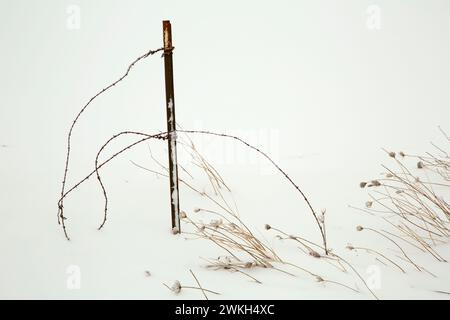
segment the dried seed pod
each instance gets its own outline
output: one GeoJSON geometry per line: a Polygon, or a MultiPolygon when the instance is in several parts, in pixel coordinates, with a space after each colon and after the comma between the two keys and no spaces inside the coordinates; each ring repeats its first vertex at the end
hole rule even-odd
{"type": "Polygon", "coordinates": [[[424,165],[422,161],[419,161],[417,164],[417,168],[420,169],[424,168],[424,165]]]}
{"type": "Polygon", "coordinates": [[[348,245],[347,244],[346,249],[350,250],[354,250],[355,249],[352,245],[348,245]]]}
{"type": "Polygon", "coordinates": [[[373,186],[381,186],[381,183],[377,180],[372,180],[371,182],[373,186]]]}
{"type": "Polygon", "coordinates": [[[401,157],[405,157],[405,153],[402,151],[400,151],[399,154],[401,157]]]}
{"type": "Polygon", "coordinates": [[[365,188],[367,184],[367,182],[360,182],[359,186],[361,187],[359,188],[365,188]]]}
{"type": "Polygon", "coordinates": [[[179,294],[180,293],[182,288],[181,283],[177,280],[175,280],[175,281],[171,287],[170,289],[176,294],[179,294]]]}
{"type": "Polygon", "coordinates": [[[396,153],[391,151],[390,153],[389,151],[389,156],[393,158],[397,157],[396,156],[396,153]]]}
{"type": "Polygon", "coordinates": [[[192,210],[196,213],[197,213],[201,211],[201,209],[197,207],[192,210]]]}
{"type": "Polygon", "coordinates": [[[187,216],[186,212],[185,211],[181,211],[180,213],[180,217],[181,219],[185,219],[187,216]]]}
{"type": "Polygon", "coordinates": [[[177,227],[173,227],[171,231],[173,235],[174,234],[175,235],[179,233],[179,228],[177,227]]]}
{"type": "Polygon", "coordinates": [[[373,202],[371,201],[367,201],[365,204],[366,208],[371,208],[373,204],[373,202]]]}
{"type": "Polygon", "coordinates": [[[312,249],[309,253],[309,255],[316,258],[320,258],[321,256],[319,253],[313,250],[312,249]]]}
{"type": "Polygon", "coordinates": [[[214,219],[216,220],[211,220],[210,225],[210,226],[214,228],[218,228],[219,226],[223,224],[223,220],[221,219],[214,219]]]}
{"type": "Polygon", "coordinates": [[[233,229],[238,229],[238,227],[235,223],[231,222],[230,221],[229,226],[233,229]]]}
{"type": "Polygon", "coordinates": [[[362,231],[364,228],[362,226],[358,225],[356,228],[357,231],[362,231]]]}
{"type": "Polygon", "coordinates": [[[387,173],[386,176],[386,178],[391,178],[394,176],[390,173],[387,173]]]}
{"type": "Polygon", "coordinates": [[[266,225],[264,226],[266,230],[270,230],[271,228],[272,227],[268,224],[264,224],[266,225]]]}
{"type": "Polygon", "coordinates": [[[316,276],[316,281],[319,282],[324,282],[324,279],[322,277],[318,276],[316,276]]]}

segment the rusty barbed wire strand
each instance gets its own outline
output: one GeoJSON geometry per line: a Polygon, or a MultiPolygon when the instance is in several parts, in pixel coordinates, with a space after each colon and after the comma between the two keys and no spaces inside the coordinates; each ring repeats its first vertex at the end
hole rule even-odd
{"type": "Polygon", "coordinates": [[[95,170],[97,177],[97,179],[101,187],[105,201],[104,208],[104,217],[102,222],[98,229],[101,230],[106,222],[107,218],[108,200],[107,192],[100,175],[99,172],[98,160],[100,156],[103,151],[108,145],[111,142],[115,139],[123,135],[131,134],[134,135],[146,136],[150,139],[152,138],[162,140],[166,140],[168,136],[164,133],[158,134],[150,136],[146,134],[140,132],[128,131],[124,131],[116,134],[106,141],[103,145],[99,150],[96,156],[95,163],[95,170]]]}
{"type": "MultiPolygon", "coordinates": [[[[145,137],[128,145],[112,155],[106,160],[101,163],[96,165],[96,169],[93,170],[86,176],[78,182],[76,183],[63,194],[58,201],[58,206],[60,206],[61,202],[71,193],[75,190],[92,176],[101,168],[115,158],[124,152],[141,143],[149,140],[153,138],[163,140],[167,139],[165,138],[166,133],[160,133],[152,135],[142,134],[144,133],[138,133],[141,135],[145,136],[145,137]]],[[[65,225],[62,225],[65,234],[67,235],[67,231],[65,225]]]]}
{"type": "Polygon", "coordinates": [[[70,239],[66,231],[65,224],[66,217],[64,216],[63,205],[63,201],[65,192],[65,188],[69,166],[71,146],[71,139],[73,130],[78,120],[82,114],[92,102],[94,100],[105,92],[119,83],[126,78],[131,70],[138,62],[147,57],[156,53],[164,50],[164,48],[160,48],[155,50],[149,50],[145,53],[137,58],[132,62],[128,66],[126,72],[118,79],[100,91],[89,99],[87,103],[83,106],[73,121],[68,133],[67,138],[67,148],[64,173],[61,190],[61,197],[59,202],[58,200],[58,211],[57,216],[58,224],[61,224],[63,228],[65,236],[69,241],[70,239]]]}

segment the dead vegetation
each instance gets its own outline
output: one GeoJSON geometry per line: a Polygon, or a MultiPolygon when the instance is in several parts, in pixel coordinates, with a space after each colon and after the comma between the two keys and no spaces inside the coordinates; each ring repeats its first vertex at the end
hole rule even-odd
{"type": "MultiPolygon", "coordinates": [[[[393,245],[399,253],[396,258],[409,265],[414,269],[434,275],[423,267],[417,264],[407,252],[412,250],[419,251],[428,255],[439,262],[448,262],[439,252],[439,245],[448,242],[450,238],[450,205],[446,199],[450,192],[450,159],[447,151],[450,141],[446,132],[439,128],[445,140],[441,146],[431,142],[434,152],[427,152],[423,155],[417,155],[404,152],[385,151],[392,164],[382,166],[384,170],[381,178],[361,182],[359,187],[368,189],[369,200],[367,200],[364,207],[358,209],[380,219],[385,223],[385,227],[374,228],[358,226],[357,231],[368,231],[383,240],[393,245]]],[[[386,260],[403,272],[406,272],[399,264],[383,255],[386,260]]],[[[376,250],[364,248],[364,251],[381,255],[376,250]]]]}

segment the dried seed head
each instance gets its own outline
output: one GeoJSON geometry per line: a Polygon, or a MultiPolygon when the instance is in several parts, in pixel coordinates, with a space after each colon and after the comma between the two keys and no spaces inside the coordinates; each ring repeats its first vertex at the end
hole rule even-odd
{"type": "Polygon", "coordinates": [[[216,220],[211,220],[210,225],[211,226],[214,228],[218,228],[219,226],[223,224],[223,220],[221,219],[214,219],[216,220]]]}
{"type": "Polygon", "coordinates": [[[399,154],[401,157],[405,157],[405,153],[402,151],[400,151],[399,154]]]}
{"type": "Polygon", "coordinates": [[[324,279],[322,277],[318,276],[316,276],[316,281],[319,282],[324,282],[324,279]]]}
{"type": "Polygon", "coordinates": [[[396,154],[396,153],[391,151],[390,153],[389,151],[389,156],[393,158],[395,158],[396,154]]]}
{"type": "Polygon", "coordinates": [[[185,211],[181,211],[180,213],[180,217],[181,219],[185,219],[187,216],[186,212],[185,211]]]}
{"type": "Polygon", "coordinates": [[[417,164],[417,168],[420,169],[422,169],[424,166],[423,162],[421,161],[420,160],[417,164]]]}
{"type": "Polygon", "coordinates": [[[192,210],[196,213],[197,213],[201,211],[201,209],[197,207],[192,210]]]}
{"type": "Polygon", "coordinates": [[[181,283],[177,280],[175,280],[175,281],[171,287],[170,289],[176,294],[179,294],[181,291],[181,287],[182,289],[181,283]]]}
{"type": "Polygon", "coordinates": [[[266,230],[270,230],[271,228],[272,227],[268,224],[264,224],[266,225],[264,226],[266,230]]]}
{"type": "Polygon", "coordinates": [[[350,250],[354,250],[355,249],[352,245],[348,245],[347,244],[346,249],[350,250]]]}
{"type": "Polygon", "coordinates": [[[357,231],[362,231],[364,228],[362,226],[358,225],[356,228],[357,231]]]}
{"type": "Polygon", "coordinates": [[[372,180],[371,183],[373,186],[381,186],[381,183],[377,180],[372,180]]]}
{"type": "Polygon", "coordinates": [[[367,184],[367,182],[360,182],[359,186],[361,187],[359,188],[365,188],[367,184]]]}
{"type": "Polygon", "coordinates": [[[230,257],[226,256],[220,256],[216,259],[221,263],[227,265],[233,264],[232,263],[232,261],[230,257]]]}
{"type": "Polygon", "coordinates": [[[255,266],[255,262],[246,262],[244,265],[245,268],[251,268],[255,266]]]}
{"type": "Polygon", "coordinates": [[[173,227],[171,231],[172,231],[172,234],[176,235],[177,233],[178,235],[179,231],[178,227],[173,227]]]}
{"type": "Polygon", "coordinates": [[[371,208],[373,204],[373,202],[371,201],[367,201],[365,204],[366,208],[371,208]]]}
{"type": "Polygon", "coordinates": [[[150,271],[146,270],[144,273],[146,277],[150,277],[151,275],[150,271]]]}
{"type": "Polygon", "coordinates": [[[325,209],[321,209],[321,213],[318,217],[319,221],[323,224],[325,223],[325,219],[326,209],[324,208],[325,209]]]}
{"type": "Polygon", "coordinates": [[[316,258],[320,258],[321,256],[319,253],[313,250],[312,249],[309,253],[309,255],[316,258]]]}

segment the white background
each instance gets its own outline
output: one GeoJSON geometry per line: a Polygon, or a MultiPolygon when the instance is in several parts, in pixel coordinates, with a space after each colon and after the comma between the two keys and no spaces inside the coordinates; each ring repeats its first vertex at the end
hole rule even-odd
{"type": "MultiPolygon", "coordinates": [[[[168,183],[133,166],[129,160],[150,166],[147,147],[143,145],[120,158],[103,172],[110,191],[110,219],[103,232],[95,230],[102,218],[102,193],[92,180],[65,202],[72,242],[66,241],[56,222],[57,203],[64,166],[66,135],[74,117],[82,105],[99,90],[122,75],[131,61],[148,50],[162,47],[162,20],[171,19],[173,28],[175,83],[177,121],[185,128],[270,137],[269,151],[304,189],[317,209],[327,208],[331,246],[341,251],[348,242],[365,241],[376,246],[380,239],[369,240],[354,232],[355,225],[368,218],[347,207],[364,203],[365,193],[358,188],[358,182],[381,173],[380,163],[387,160],[380,147],[417,153],[430,149],[429,141],[441,141],[438,125],[448,129],[450,112],[450,3],[446,1],[128,1],[14,1],[0,0],[0,96],[0,298],[174,298],[161,284],[176,279],[193,284],[187,269],[193,268],[208,287],[222,292],[222,298],[341,298],[371,298],[367,295],[356,295],[335,287],[325,288],[302,276],[294,281],[264,270],[256,272],[269,283],[259,287],[238,276],[204,270],[200,258],[222,254],[219,250],[206,244],[179,239],[169,234],[168,183]],[[81,290],[68,290],[66,269],[71,265],[79,265],[82,275],[81,290]],[[380,28],[370,29],[367,24],[371,4],[380,9],[380,28]],[[66,11],[74,5],[80,9],[80,28],[72,28],[73,11],[66,11]],[[144,277],[144,269],[153,272],[150,278],[144,277]]],[[[75,129],[69,182],[73,183],[92,169],[96,151],[111,134],[128,129],[155,133],[165,129],[163,62],[159,54],[140,62],[124,82],[94,102],[75,129]]],[[[262,234],[264,223],[273,223],[292,232],[316,237],[314,227],[303,203],[292,189],[273,172],[266,172],[250,158],[238,160],[247,150],[237,147],[227,154],[228,160],[216,155],[223,142],[206,139],[199,143],[225,173],[238,201],[241,214],[262,234]]],[[[436,280],[420,275],[399,276],[386,269],[379,295],[384,298],[439,297],[430,291],[449,288],[448,265],[432,266],[441,277],[436,280]]],[[[189,213],[200,199],[181,193],[180,206],[189,213]]],[[[363,256],[358,263],[363,274],[369,264],[363,256]]],[[[202,298],[197,292],[185,292],[182,298],[202,298]]],[[[164,144],[160,151],[164,161],[164,144]]]]}

